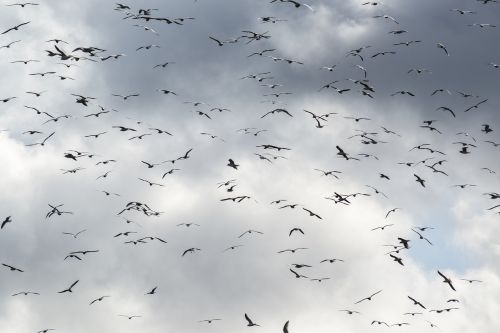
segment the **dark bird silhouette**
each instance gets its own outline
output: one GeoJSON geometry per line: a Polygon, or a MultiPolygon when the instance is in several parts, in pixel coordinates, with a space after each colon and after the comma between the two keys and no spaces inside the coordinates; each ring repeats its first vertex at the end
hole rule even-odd
{"type": "Polygon", "coordinates": [[[190,248],[186,250],[182,253],[181,257],[182,256],[184,256],[188,253],[194,253],[195,251],[199,251],[202,249],[196,248],[190,248]]]}
{"type": "Polygon", "coordinates": [[[253,322],[246,313],[244,315],[245,319],[247,322],[247,326],[249,327],[256,326],[260,326],[260,325],[253,322]]]}
{"type": "Polygon", "coordinates": [[[289,333],[288,329],[289,321],[285,322],[285,323],[283,327],[283,333],[289,333]]]}
{"type": "Polygon", "coordinates": [[[413,175],[417,178],[416,179],[415,181],[419,183],[420,183],[421,186],[425,188],[425,180],[419,177],[419,176],[415,174],[413,175]]]}
{"type": "Polygon", "coordinates": [[[209,324],[215,321],[218,321],[223,319],[217,318],[213,318],[211,319],[200,320],[199,322],[207,322],[209,324]]]}
{"type": "Polygon", "coordinates": [[[319,218],[317,219],[322,219],[322,217],[308,209],[304,208],[301,208],[305,211],[308,212],[309,216],[319,218]]]}
{"type": "Polygon", "coordinates": [[[106,296],[102,296],[91,301],[89,304],[90,305],[94,304],[96,302],[100,302],[104,300],[106,298],[110,297],[112,296],[104,295],[106,296]]]}
{"type": "Polygon", "coordinates": [[[68,287],[68,288],[58,292],[59,293],[63,293],[70,292],[70,293],[72,292],[72,288],[80,281],[78,280],[75,281],[75,282],[70,285],[70,287],[68,287]]]}
{"type": "Polygon", "coordinates": [[[410,296],[406,296],[413,302],[413,305],[417,305],[424,309],[426,309],[426,307],[420,302],[416,300],[410,296]]]}
{"type": "Polygon", "coordinates": [[[228,166],[236,170],[238,169],[239,164],[236,164],[232,159],[228,159],[229,163],[228,161],[227,167],[228,166]]]}
{"type": "Polygon", "coordinates": [[[144,294],[146,295],[151,295],[155,294],[158,287],[157,286],[155,287],[149,291],[144,294]]]}
{"type": "Polygon", "coordinates": [[[273,110],[272,110],[266,113],[262,116],[259,118],[263,118],[270,114],[281,113],[283,113],[291,117],[293,117],[286,109],[278,108],[273,110]]]}
{"type": "Polygon", "coordinates": [[[391,213],[397,212],[395,211],[401,209],[399,208],[394,208],[390,210],[389,210],[385,216],[385,218],[389,218],[388,217],[390,214],[391,213]]]}
{"type": "Polygon", "coordinates": [[[23,295],[26,296],[31,294],[34,295],[41,295],[37,292],[27,291],[21,291],[23,292],[19,292],[12,295],[13,296],[23,295]]]}
{"type": "Polygon", "coordinates": [[[11,216],[7,216],[2,222],[0,226],[0,229],[3,229],[7,223],[11,223],[12,221],[11,216]]]}
{"type": "Polygon", "coordinates": [[[453,285],[451,279],[447,277],[438,270],[439,271],[437,271],[440,276],[444,279],[443,282],[448,284],[452,290],[456,291],[456,290],[453,285]]]}
{"type": "Polygon", "coordinates": [[[380,290],[376,292],[367,297],[364,298],[360,300],[355,302],[354,304],[357,304],[362,302],[366,300],[371,301],[373,296],[374,296],[380,293],[381,292],[383,291],[381,290],[380,290]]]}
{"type": "Polygon", "coordinates": [[[20,269],[10,265],[2,263],[2,266],[7,267],[10,271],[15,272],[15,271],[20,272],[24,272],[24,271],[20,269]]]}
{"type": "Polygon", "coordinates": [[[302,229],[300,228],[294,228],[292,229],[291,229],[289,233],[289,237],[291,236],[293,232],[299,232],[304,235],[304,233],[302,229]]]}
{"type": "Polygon", "coordinates": [[[392,259],[393,257],[393,261],[395,261],[401,265],[404,266],[402,259],[402,258],[395,256],[391,254],[389,254],[392,259]]]}
{"type": "Polygon", "coordinates": [[[11,31],[18,31],[19,28],[30,23],[30,21],[26,21],[28,22],[21,23],[15,26],[8,29],[1,33],[1,34],[5,34],[11,31]]]}

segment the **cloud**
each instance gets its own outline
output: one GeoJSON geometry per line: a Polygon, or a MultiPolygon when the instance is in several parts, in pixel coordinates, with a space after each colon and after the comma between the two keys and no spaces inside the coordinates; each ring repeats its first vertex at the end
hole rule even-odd
{"type": "Polygon", "coordinates": [[[1,162],[0,219],[11,214],[13,221],[0,231],[0,262],[24,269],[24,274],[1,268],[0,330],[14,333],[54,328],[58,331],[129,331],[162,332],[166,330],[230,332],[245,325],[244,312],[263,327],[254,329],[279,331],[288,319],[290,331],[330,332],[332,327],[348,332],[382,328],[370,324],[377,319],[390,324],[408,322],[405,332],[433,331],[427,319],[444,331],[497,332],[499,282],[496,210],[485,210],[497,204],[482,193],[497,191],[498,175],[481,168],[495,169],[497,149],[484,140],[499,142],[497,127],[496,70],[487,64],[496,61],[495,31],[466,26],[473,21],[494,22],[496,5],[469,4],[478,14],[468,17],[451,12],[453,1],[362,6],[357,2],[311,2],[314,12],[285,3],[217,1],[150,2],[153,17],[195,17],[181,25],[125,19],[114,3],[97,1],[48,3],[22,9],[9,7],[0,14],[5,29],[22,21],[32,20],[28,26],[2,36],[2,45],[17,38],[23,42],[2,50],[5,95],[19,98],[0,105],[0,139],[1,162]],[[66,40],[65,51],[93,45],[107,50],[100,55],[125,53],[120,59],[68,62],[80,67],[65,68],[44,51],[53,48],[46,40],[56,37],[66,40]],[[217,46],[208,36],[225,39],[241,36],[243,29],[269,34],[272,38],[217,46]],[[161,214],[149,217],[137,210],[117,215],[131,200],[144,203],[161,214]],[[403,267],[387,255],[400,238],[410,239],[410,250],[391,253],[403,260],[403,267]],[[292,64],[258,56],[248,57],[252,52],[275,48],[267,55],[300,61],[292,64]],[[365,67],[374,99],[361,95],[363,72],[356,65],[365,67]],[[359,193],[346,205],[325,199],[335,194],[359,193]],[[33,106],[54,116],[68,114],[72,117],[43,125],[50,118],[23,106],[33,106]],[[50,205],[59,204],[72,213],[46,218],[50,205]],[[426,305],[427,309],[460,308],[442,313],[428,312],[412,304],[409,295],[426,305]],[[319,129],[304,108],[318,115],[333,112],[319,129]],[[51,71],[77,79],[61,81],[57,76],[35,77],[29,73],[51,71]],[[174,135],[158,134],[130,140],[133,136],[152,132],[151,128],[165,129],[174,135]],[[152,236],[168,241],[130,244],[124,242],[152,236]],[[261,118],[265,113],[279,107],[287,109],[294,117],[275,114],[261,118]],[[434,244],[430,245],[410,229],[420,226],[434,227],[421,233],[434,244]],[[265,72],[272,80],[242,79],[243,75],[265,72]],[[437,269],[453,279],[456,293],[443,283],[437,269]],[[292,264],[307,264],[313,267],[293,269],[309,278],[296,278],[290,270],[292,264]],[[95,96],[85,108],[71,94],[95,96]],[[25,147],[55,131],[44,147],[25,147]],[[76,161],[63,157],[70,149],[85,152],[76,161]],[[100,250],[77,258],[65,258],[71,251],[100,250]],[[472,144],[469,155],[460,154],[458,140],[472,144]],[[257,18],[267,15],[287,20],[263,24],[257,18]],[[372,17],[384,13],[395,17],[401,25],[372,17]],[[8,63],[26,57],[42,61],[26,65],[8,63]],[[216,183],[236,179],[233,193],[216,183]],[[256,147],[265,143],[291,149],[276,151],[256,147]],[[252,197],[239,203],[220,199],[239,195],[252,197]],[[337,178],[322,175],[315,169],[340,171],[337,178]],[[443,135],[419,126],[428,119],[443,135]],[[410,68],[429,68],[433,73],[407,74],[410,68]],[[424,143],[446,155],[413,148],[424,143]],[[337,156],[337,145],[359,161],[337,156]],[[22,290],[34,290],[41,295],[9,296],[22,290]],[[137,23],[153,27],[159,36],[133,26],[137,23]],[[350,50],[369,45],[359,56],[346,56],[350,50]],[[331,81],[336,88],[351,90],[340,94],[333,88],[318,90],[331,81]],[[78,280],[72,294],[56,293],[78,280]],[[24,93],[28,90],[48,90],[39,98],[24,93]],[[450,51],[449,58],[435,45],[442,41],[450,51]],[[379,290],[383,290],[370,301],[353,303],[379,290]],[[141,94],[126,101],[111,94],[141,94]],[[489,100],[475,110],[463,111],[485,98],[489,100]],[[241,166],[236,170],[226,167],[229,157],[241,166]],[[427,167],[443,159],[436,167],[449,175],[440,174],[427,167]],[[84,117],[102,109],[111,111],[98,117],[84,117]],[[122,132],[111,126],[128,126],[137,131],[122,132]],[[423,40],[409,46],[393,45],[408,40],[423,40]],[[400,90],[410,91],[416,96],[390,95],[400,90]],[[457,118],[435,108],[449,106],[457,118]],[[480,131],[484,122],[495,130],[488,134],[480,131]],[[299,247],[307,248],[290,254],[277,251],[299,247]],[[426,180],[425,189],[416,182],[414,173],[426,180]],[[262,95],[279,92],[293,93],[276,98],[262,95]],[[174,90],[179,96],[161,94],[157,89],[174,90]],[[401,28],[409,32],[394,36],[388,31],[401,28]],[[62,234],[87,229],[77,238],[62,234]],[[305,233],[289,235],[289,230],[299,226],[305,233]],[[341,258],[344,262],[320,263],[326,258],[341,258]],[[89,306],[91,301],[105,294],[112,296],[89,306]],[[451,93],[430,94],[437,88],[449,89],[451,93]],[[164,185],[150,187],[138,177],[164,185]],[[261,83],[280,83],[280,88],[263,87],[261,83]],[[21,134],[32,129],[43,131],[41,135],[21,134]],[[202,135],[202,131],[220,136],[224,141],[202,135]],[[264,232],[237,237],[249,229],[264,232]],[[452,186],[467,183],[478,185],[462,189],[452,186]],[[74,174],[63,174],[63,170],[84,168],[74,174]],[[202,250],[181,256],[191,246],[202,250]],[[229,108],[231,112],[209,111],[216,107],[229,108]],[[135,51],[151,43],[161,47],[135,51]],[[198,321],[212,318],[223,319],[209,324],[198,321]],[[83,136],[107,131],[97,139],[83,136]],[[124,231],[136,231],[128,236],[113,237],[124,231]],[[152,66],[172,60],[165,69],[152,66]],[[480,95],[463,98],[457,91],[480,95]],[[148,169],[142,161],[161,164],[148,169]],[[359,315],[338,311],[345,309],[360,311],[359,315]],[[357,121],[345,117],[365,117],[371,120],[357,121]],[[463,278],[483,280],[469,285],[463,278]],[[403,313],[423,311],[423,315],[409,316],[403,313]],[[266,155],[272,162],[259,159],[256,153],[266,155]],[[162,178],[163,174],[174,167],[180,169],[162,178]],[[394,224],[383,230],[370,230],[386,224],[394,224]],[[119,314],[143,316],[129,320],[119,314]],[[310,217],[303,207],[323,218],[310,217]],[[381,51],[397,52],[371,58],[381,51]],[[186,221],[200,226],[176,226],[186,221]],[[144,295],[157,285],[156,295],[144,295]],[[178,161],[191,148],[190,158],[178,161]],[[279,205],[269,203],[278,199],[288,200],[279,205]],[[297,208],[279,208],[297,202],[297,208]],[[332,72],[319,68],[336,65],[332,72]],[[367,184],[388,195],[377,194],[367,184]],[[388,210],[401,208],[386,218],[388,210]],[[311,278],[330,278],[319,283],[311,278]],[[205,111],[212,119],[196,114],[205,111]],[[109,177],[96,179],[109,170],[109,177]],[[207,103],[194,106],[187,101],[207,103]],[[110,159],[117,161],[96,165],[110,159]]]}

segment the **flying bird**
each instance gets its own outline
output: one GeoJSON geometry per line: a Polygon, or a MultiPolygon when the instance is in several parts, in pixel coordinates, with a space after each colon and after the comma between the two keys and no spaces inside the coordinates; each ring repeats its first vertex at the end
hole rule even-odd
{"type": "Polygon", "coordinates": [[[443,283],[447,283],[450,287],[452,290],[456,291],[456,290],[453,285],[451,279],[447,277],[438,270],[439,271],[437,271],[440,276],[444,279],[443,282],[443,283]]]}
{"type": "Polygon", "coordinates": [[[70,292],[70,293],[72,292],[72,288],[80,281],[78,280],[76,280],[76,281],[72,283],[69,287],[63,290],[58,292],[59,293],[63,293],[70,292]]]}

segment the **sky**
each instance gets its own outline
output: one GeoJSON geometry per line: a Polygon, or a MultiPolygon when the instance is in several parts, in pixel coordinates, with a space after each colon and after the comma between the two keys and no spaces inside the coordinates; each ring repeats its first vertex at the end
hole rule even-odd
{"type": "Polygon", "coordinates": [[[15,2],[1,1],[0,32],[30,22],[0,36],[0,52],[2,79],[0,98],[0,264],[0,332],[27,333],[53,329],[57,332],[233,332],[238,329],[280,333],[288,320],[288,332],[385,332],[389,329],[405,332],[499,332],[500,288],[500,208],[499,187],[498,162],[500,137],[497,89],[500,74],[499,3],[468,0],[387,1],[364,5],[364,1],[311,0],[297,7],[290,2],[254,0],[214,0],[128,1],[120,6],[113,1],[37,1],[38,5],[10,6],[15,2]],[[123,209],[131,202],[139,202],[146,210],[123,209]],[[91,97],[85,107],[75,95],[91,97]],[[78,49],[91,47],[105,50],[86,53],[78,49]],[[348,204],[331,200],[337,192],[348,204]],[[247,327],[246,314],[259,326],[247,327]],[[98,251],[69,257],[72,251],[98,251]],[[437,272],[451,279],[454,291],[437,272]],[[401,249],[400,239],[409,240],[408,248],[401,249]],[[409,296],[424,304],[425,309],[413,304],[409,296]],[[71,292],[59,293],[77,281],[71,292]],[[28,290],[37,294],[11,296],[28,290]],[[264,149],[263,144],[287,149],[264,149]],[[343,261],[320,262],[333,258],[343,261]],[[26,64],[15,61],[37,60],[26,64]]]}

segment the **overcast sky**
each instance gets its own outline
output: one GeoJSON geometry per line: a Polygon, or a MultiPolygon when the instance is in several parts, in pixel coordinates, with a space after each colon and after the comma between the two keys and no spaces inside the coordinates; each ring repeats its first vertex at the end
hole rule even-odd
{"type": "Polygon", "coordinates": [[[470,0],[385,1],[374,6],[363,1],[309,0],[308,6],[258,0],[213,0],[129,1],[119,10],[115,1],[74,0],[66,1],[39,1],[37,6],[7,6],[13,2],[1,1],[0,32],[30,22],[0,35],[0,48],[2,83],[0,109],[0,224],[0,262],[24,271],[20,273],[0,265],[0,332],[29,333],[51,328],[59,332],[230,332],[245,330],[280,333],[287,320],[289,332],[386,332],[385,323],[402,332],[498,332],[500,307],[500,218],[499,197],[499,138],[498,87],[500,71],[499,4],[470,0]],[[120,213],[130,201],[146,204],[156,215],[130,210],[120,213]],[[388,254],[399,239],[409,240],[409,248],[388,254]],[[326,199],[336,193],[350,201],[348,205],[326,199]],[[246,327],[245,312],[261,327],[246,327]],[[106,50],[90,54],[74,49],[90,47],[106,50]],[[138,10],[152,8],[148,16],[172,22],[150,20],[138,10]],[[73,94],[92,97],[84,107],[73,94]],[[72,214],[51,214],[49,204],[72,214]],[[445,283],[437,270],[451,279],[456,292],[445,283]],[[47,51],[58,53],[54,44],[70,59],[63,60],[47,51]],[[242,202],[221,199],[249,195],[242,202]],[[145,237],[161,238],[137,243],[125,244],[145,237]],[[94,253],[67,255],[80,250],[99,250],[94,253]],[[272,145],[290,150],[264,149],[259,145],[272,145]],[[79,280],[70,293],[58,293],[79,280]],[[426,309],[413,304],[408,295],[422,303],[426,309]],[[371,300],[354,303],[380,290],[371,300]],[[122,126],[136,130],[123,132],[112,126],[122,126]],[[227,166],[229,158],[239,165],[237,169],[227,166]],[[337,145],[352,159],[340,157],[337,145]],[[232,179],[234,187],[217,185],[232,179]],[[262,37],[250,40],[248,30],[262,37]],[[37,294],[11,296],[27,290],[37,294]],[[319,263],[333,257],[344,261],[319,263]],[[327,176],[318,170],[339,171],[327,176]],[[183,256],[188,248],[202,249],[183,256]],[[306,247],[293,253],[278,251],[306,247]],[[30,144],[41,142],[52,133],[43,146],[30,144]],[[292,264],[305,264],[312,267],[296,268],[292,264]],[[222,319],[209,323],[200,321],[213,318],[222,319]],[[426,182],[421,187],[415,174],[426,182]],[[260,79],[244,78],[253,73],[260,79]],[[418,41],[407,46],[396,43],[418,41]],[[139,178],[158,184],[150,186],[139,178]],[[64,158],[70,152],[77,159],[64,158]],[[340,310],[359,311],[351,315],[340,310]],[[263,95],[289,93],[278,97],[263,95]],[[27,64],[15,61],[38,60],[27,64]],[[296,278],[291,269],[304,277],[296,278]]]}

